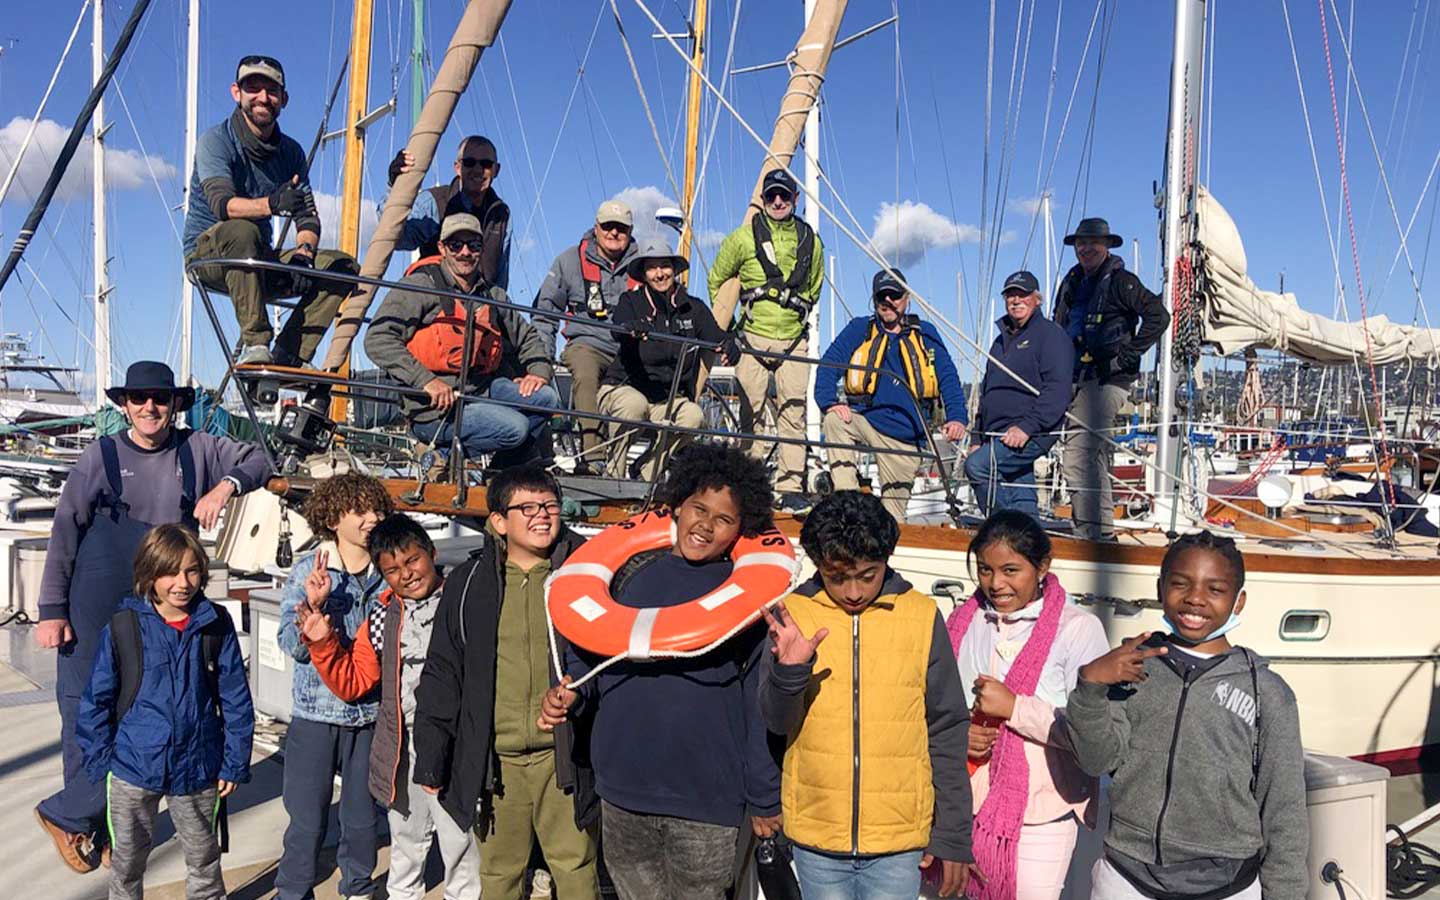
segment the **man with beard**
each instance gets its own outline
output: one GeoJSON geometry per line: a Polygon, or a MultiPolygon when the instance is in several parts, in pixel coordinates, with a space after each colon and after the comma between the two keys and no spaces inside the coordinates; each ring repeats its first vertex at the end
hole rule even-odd
{"type": "MultiPolygon", "coordinates": [[[[196,259],[258,259],[306,268],[357,274],[356,261],[346,253],[318,249],[321,226],[308,180],[306,156],[298,143],[278,129],[278,116],[288,101],[283,66],[271,56],[252,55],[241,58],[230,94],[238,105],[228,119],[203,134],[197,142],[183,242],[187,265],[196,259]],[[291,218],[295,233],[295,247],[283,252],[271,246],[273,216],[291,218]]],[[[208,288],[230,295],[241,331],[240,363],[304,364],[311,360],[350,286],[299,273],[212,264],[198,269],[199,280],[208,288]],[[298,303],[271,349],[273,331],[266,313],[266,303],[284,297],[298,297],[298,303]]]]}

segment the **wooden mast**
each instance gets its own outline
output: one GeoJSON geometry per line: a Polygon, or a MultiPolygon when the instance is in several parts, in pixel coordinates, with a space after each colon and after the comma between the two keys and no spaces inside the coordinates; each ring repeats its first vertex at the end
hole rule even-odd
{"type": "Polygon", "coordinates": [[[680,257],[688,260],[694,232],[693,223],[694,188],[698,163],[698,148],[701,112],[704,87],[701,76],[704,68],[705,39],[708,14],[708,0],[696,0],[691,24],[692,36],[691,68],[689,73],[687,119],[684,167],[681,197],[682,223],[678,252],[680,257]]]}
{"type": "MultiPolygon", "coordinates": [[[[358,258],[363,175],[365,131],[360,122],[367,113],[370,74],[374,0],[356,0],[351,41],[342,186],[339,250],[358,258]]],[[[345,395],[332,398],[330,412],[333,421],[342,422],[346,420],[348,404],[345,395]]],[[[349,342],[339,360],[337,370],[340,375],[348,376],[350,372],[349,342]]]]}

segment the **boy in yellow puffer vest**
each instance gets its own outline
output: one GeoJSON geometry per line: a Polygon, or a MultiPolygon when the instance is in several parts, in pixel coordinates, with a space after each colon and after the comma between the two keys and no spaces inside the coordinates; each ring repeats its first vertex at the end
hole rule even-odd
{"type": "Polygon", "coordinates": [[[772,651],[761,664],[761,707],[768,729],[787,738],[782,777],[783,830],[795,845],[795,865],[805,898],[914,898],[919,892],[924,868],[943,897],[962,895],[972,874],[970,789],[966,762],[968,707],[941,616],[930,597],[916,591],[887,565],[900,536],[897,523],[874,495],[842,490],[822,500],[803,524],[800,541],[818,573],[766,615],[772,651]]]}

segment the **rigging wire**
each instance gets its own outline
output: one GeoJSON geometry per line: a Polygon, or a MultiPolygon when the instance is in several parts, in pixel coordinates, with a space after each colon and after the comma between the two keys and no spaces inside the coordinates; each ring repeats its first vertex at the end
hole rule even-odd
{"type": "MultiPolygon", "coordinates": [[[[710,124],[702,154],[691,206],[691,233],[699,235],[694,220],[694,210],[700,208],[706,185],[711,154],[719,123],[723,117],[718,114],[718,106],[712,106],[710,124]]],[[[735,0],[719,89],[722,95],[730,84],[730,78],[741,10],[742,0],[735,0]]]]}
{"type": "Polygon", "coordinates": [[[520,242],[522,248],[533,227],[534,221],[537,214],[542,224],[546,253],[552,259],[555,255],[549,236],[550,229],[543,209],[538,202],[541,189],[539,180],[536,176],[532,154],[519,103],[513,75],[509,60],[504,35],[500,34],[496,43],[500,50],[505,69],[507,82],[526,160],[527,168],[536,197],[536,201],[527,220],[525,232],[520,242]]]}
{"type": "MultiPolygon", "coordinates": [[[[1025,29],[1024,54],[1012,51],[1012,65],[1001,156],[995,203],[996,223],[987,264],[987,286],[994,281],[1008,203],[1010,178],[1013,172],[1022,104],[1028,73],[1028,61],[1035,15],[1035,0],[1030,0],[1028,24],[1025,29]],[[1019,83],[1017,89],[1015,58],[1019,57],[1019,83]]],[[[1022,1],[1018,6],[1016,29],[1016,47],[1019,47],[1021,25],[1025,20],[1025,5],[1022,1]]]]}
{"type": "MultiPolygon", "coordinates": [[[[670,186],[677,197],[680,193],[680,189],[659,131],[635,61],[633,52],[625,30],[616,0],[608,0],[612,13],[637,90],[670,186]]],[[[662,104],[662,117],[666,113],[662,104]]],[[[657,23],[657,28],[664,28],[657,23]]]]}
{"type": "MultiPolygon", "coordinates": [[[[183,244],[173,211],[153,167],[150,156],[125,98],[120,80],[118,77],[114,83],[117,97],[120,101],[121,107],[131,127],[140,150],[141,156],[151,181],[161,201],[161,207],[164,212],[177,245],[183,244]]],[[[109,152],[107,147],[106,152],[107,157],[109,152]]]]}
{"type": "Polygon", "coordinates": [[[1044,148],[1047,142],[1052,106],[1058,73],[1058,52],[1064,0],[1058,0],[1055,18],[1055,25],[1052,43],[1052,53],[1047,88],[1045,108],[1042,117],[1042,134],[1038,146],[1041,152],[1037,156],[1037,166],[1035,192],[1038,197],[1042,190],[1042,176],[1044,165],[1044,148]]]}
{"type": "MultiPolygon", "coordinates": [[[[990,0],[987,33],[987,43],[982,166],[980,232],[982,245],[987,242],[989,233],[988,206],[993,83],[996,6],[995,0],[990,0]]],[[[987,296],[985,264],[982,250],[977,266],[975,295],[977,297],[987,296]]]]}

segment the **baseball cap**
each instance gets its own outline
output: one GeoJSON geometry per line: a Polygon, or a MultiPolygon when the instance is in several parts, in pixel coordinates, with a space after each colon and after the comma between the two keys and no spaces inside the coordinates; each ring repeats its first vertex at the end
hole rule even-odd
{"type": "Polygon", "coordinates": [[[467,213],[452,213],[444,218],[441,228],[440,239],[445,240],[458,233],[469,232],[478,235],[482,234],[481,222],[474,216],[467,213]]]}
{"type": "Polygon", "coordinates": [[[1026,294],[1036,293],[1040,290],[1038,279],[1030,272],[1026,270],[1020,270],[1007,277],[1002,288],[1002,294],[1008,293],[1012,291],[1020,291],[1026,294]]]}
{"type": "Polygon", "coordinates": [[[283,67],[279,61],[272,57],[263,55],[247,55],[239,60],[235,81],[238,84],[251,75],[257,75],[268,79],[276,83],[283,89],[285,85],[285,77],[283,67]]]}
{"type": "Polygon", "coordinates": [[[882,270],[876,273],[872,281],[872,299],[882,293],[888,291],[907,293],[908,291],[903,282],[905,278],[904,273],[895,267],[889,270],[882,270]]]}
{"type": "Polygon", "coordinates": [[[763,177],[761,194],[762,198],[777,190],[784,190],[792,199],[798,192],[798,187],[794,179],[783,169],[772,169],[763,177]]]}
{"type": "Polygon", "coordinates": [[[622,202],[613,199],[602,202],[597,209],[595,220],[596,224],[608,222],[618,222],[633,228],[633,217],[631,209],[622,202]]]}

